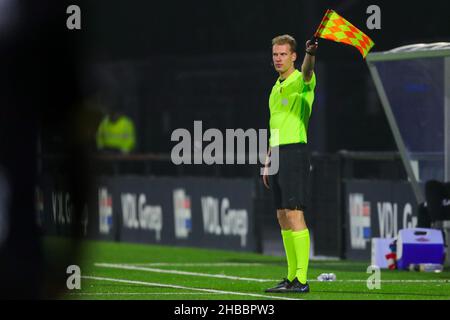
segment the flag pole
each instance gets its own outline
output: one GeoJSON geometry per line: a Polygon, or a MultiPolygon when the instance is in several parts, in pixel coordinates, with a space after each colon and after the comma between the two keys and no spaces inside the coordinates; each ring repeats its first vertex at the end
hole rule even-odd
{"type": "Polygon", "coordinates": [[[318,43],[318,39],[320,36],[319,32],[320,28],[327,18],[329,13],[330,13],[334,10],[328,9],[327,10],[324,15],[318,27],[317,27],[316,31],[312,37],[311,37],[310,41],[315,42],[313,43],[318,43]]]}

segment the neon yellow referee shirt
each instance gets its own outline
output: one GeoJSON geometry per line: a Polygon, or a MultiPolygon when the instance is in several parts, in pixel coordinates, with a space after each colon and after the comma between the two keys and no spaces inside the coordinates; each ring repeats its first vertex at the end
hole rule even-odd
{"type": "Polygon", "coordinates": [[[305,82],[301,72],[296,69],[293,73],[288,76],[282,83],[279,77],[272,89],[269,100],[270,116],[270,138],[269,143],[271,147],[287,144],[298,143],[307,143],[307,137],[308,125],[314,99],[314,91],[316,83],[315,73],[309,82],[305,82]]]}

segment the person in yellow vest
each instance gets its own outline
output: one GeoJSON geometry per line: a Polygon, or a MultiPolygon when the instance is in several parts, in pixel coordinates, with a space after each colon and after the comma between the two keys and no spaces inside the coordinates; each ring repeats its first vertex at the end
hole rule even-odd
{"type": "Polygon", "coordinates": [[[97,148],[99,150],[125,153],[129,153],[134,150],[136,144],[135,129],[133,121],[125,115],[115,111],[105,116],[102,120],[98,128],[96,136],[97,148]]]}

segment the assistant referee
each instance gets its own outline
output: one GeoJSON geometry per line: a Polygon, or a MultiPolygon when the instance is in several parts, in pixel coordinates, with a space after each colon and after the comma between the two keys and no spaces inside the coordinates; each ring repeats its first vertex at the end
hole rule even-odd
{"type": "Polygon", "coordinates": [[[266,290],[266,292],[291,292],[306,293],[310,290],[307,278],[310,248],[310,236],[305,220],[305,213],[308,194],[308,186],[310,166],[310,156],[307,144],[307,137],[308,125],[314,99],[314,92],[316,81],[314,72],[315,54],[318,47],[317,42],[307,41],[305,56],[301,68],[301,72],[295,68],[294,64],[297,58],[297,49],[296,40],[290,35],[276,36],[272,41],[272,57],[275,70],[279,73],[279,77],[272,89],[269,100],[270,116],[270,146],[263,177],[264,185],[272,191],[277,212],[277,218],[280,226],[288,267],[287,277],[274,287],[266,290]],[[268,168],[270,156],[276,153],[279,157],[279,168],[276,174],[270,176],[268,168]]]}

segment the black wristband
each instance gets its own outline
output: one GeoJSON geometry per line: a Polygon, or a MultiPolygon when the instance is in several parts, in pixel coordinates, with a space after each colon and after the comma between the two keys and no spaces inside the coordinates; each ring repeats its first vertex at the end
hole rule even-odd
{"type": "Polygon", "coordinates": [[[312,56],[315,56],[315,54],[310,52],[306,50],[305,51],[306,53],[312,56]]]}

